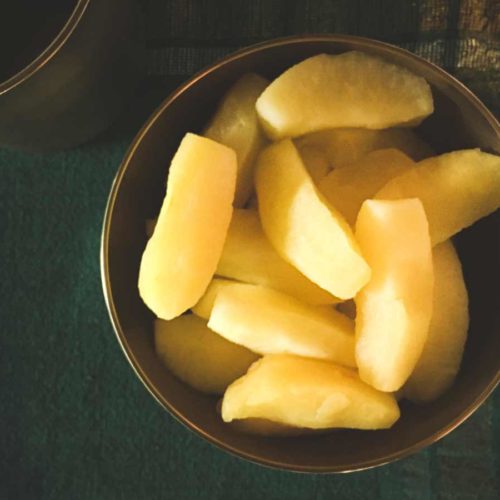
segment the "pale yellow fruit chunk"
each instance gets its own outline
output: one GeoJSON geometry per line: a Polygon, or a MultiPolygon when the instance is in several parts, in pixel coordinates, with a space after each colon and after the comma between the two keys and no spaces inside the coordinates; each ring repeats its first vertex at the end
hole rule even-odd
{"type": "Polygon", "coordinates": [[[417,168],[409,170],[388,182],[375,196],[379,199],[395,199],[417,197],[422,201],[429,222],[432,244],[435,245],[449,238],[461,230],[494,211],[500,207],[500,157],[476,150],[457,151],[426,159],[417,164],[417,168]]]}
{"type": "Polygon", "coordinates": [[[336,55],[321,54],[307,59],[286,70],[266,88],[257,101],[257,111],[266,132],[272,139],[298,136],[318,130],[342,127],[359,127],[373,129],[379,129],[408,124],[414,125],[433,112],[433,103],[431,90],[424,78],[417,76],[401,66],[397,66],[377,57],[356,51],[336,55]]]}
{"type": "Polygon", "coordinates": [[[290,353],[308,357],[331,360],[347,366],[355,366],[354,355],[354,322],[331,307],[314,306],[303,303],[292,297],[265,287],[254,285],[221,287],[217,293],[208,324],[210,328],[227,339],[260,354],[283,353],[290,353]]]}
{"type": "Polygon", "coordinates": [[[184,315],[171,321],[156,320],[154,326],[156,352],[171,372],[184,382],[196,389],[205,393],[222,394],[228,385],[245,373],[250,365],[259,358],[256,354],[243,347],[230,342],[208,329],[205,321],[193,315],[184,315]]]}
{"type": "Polygon", "coordinates": [[[307,279],[302,273],[282,259],[276,252],[263,232],[257,211],[253,210],[235,209],[233,215],[222,254],[218,264],[216,274],[224,277],[255,284],[261,285],[281,291],[311,304],[332,304],[338,301],[335,297],[307,279]]]}
{"type": "Polygon", "coordinates": [[[323,130],[306,135],[296,140],[299,150],[309,147],[321,151],[330,164],[331,168],[339,168],[350,164],[360,159],[375,150],[392,148],[400,150],[415,161],[421,160],[435,154],[431,148],[415,134],[413,130],[406,128],[396,128],[380,130],[372,130],[360,128],[340,128],[323,130]]]}
{"type": "Polygon", "coordinates": [[[221,254],[231,217],[236,175],[236,155],[232,150],[209,139],[188,133],[182,141],[171,163],[167,184],[167,191],[154,232],[147,244],[141,260],[138,285],[140,294],[144,302],[160,319],[171,319],[181,314],[195,304],[203,294],[214,273],[221,254]]]}
{"type": "Polygon", "coordinates": [[[196,305],[191,308],[193,313],[202,318],[208,320],[211,314],[216,297],[220,290],[228,286],[239,286],[243,287],[252,286],[245,283],[240,283],[233,280],[214,278],[209,285],[205,293],[196,305]]]}
{"type": "Polygon", "coordinates": [[[314,182],[317,184],[327,176],[331,170],[330,164],[325,154],[318,148],[310,146],[305,146],[301,148],[298,147],[299,153],[306,169],[314,182]]]}
{"type": "Polygon", "coordinates": [[[415,402],[427,402],[438,398],[452,385],[460,366],[469,325],[468,302],[468,296],[462,273],[461,264],[451,241],[447,240],[433,249],[434,283],[433,311],[427,339],[421,356],[412,374],[406,383],[403,392],[405,396],[415,402]]]}
{"type": "Polygon", "coordinates": [[[284,140],[267,147],[260,155],[256,172],[256,188],[259,204],[259,211],[263,229],[276,251],[284,258],[312,281],[338,298],[349,299],[369,280],[370,270],[362,256],[349,226],[341,214],[329,205],[317,189],[307,172],[296,149],[291,140],[284,140]]]}
{"type": "Polygon", "coordinates": [[[397,391],[411,374],[422,352],[426,339],[432,312],[433,280],[432,254],[427,220],[421,203],[417,198],[393,201],[382,201],[368,200],[363,203],[356,225],[356,237],[372,270],[372,279],[355,298],[357,312],[356,321],[356,359],[361,379],[381,391],[397,391]]]}
{"type": "Polygon", "coordinates": [[[235,419],[260,418],[291,426],[316,429],[334,428],[381,429],[391,427],[398,419],[400,415],[397,403],[392,395],[378,391],[361,381],[355,371],[341,367],[329,362],[289,355],[270,355],[264,357],[251,366],[248,373],[229,386],[224,395],[222,406],[222,417],[225,422],[230,422],[235,419]]]}
{"type": "Polygon", "coordinates": [[[255,107],[256,100],[269,83],[265,78],[253,73],[249,73],[240,78],[229,90],[224,97],[204,134],[207,137],[234,149],[238,160],[238,167],[234,207],[243,207],[250,197],[253,189],[253,177],[256,157],[259,151],[264,145],[265,139],[259,124],[255,107]]]}
{"type": "Polygon", "coordinates": [[[355,224],[357,215],[363,202],[371,197],[392,178],[406,171],[416,164],[403,153],[395,149],[381,149],[370,153],[344,168],[335,169],[330,173],[319,183],[318,187],[327,199],[345,218],[351,225],[355,224]]]}

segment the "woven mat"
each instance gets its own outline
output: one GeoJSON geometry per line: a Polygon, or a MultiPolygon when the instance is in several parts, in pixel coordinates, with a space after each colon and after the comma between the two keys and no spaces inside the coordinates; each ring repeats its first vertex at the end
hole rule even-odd
{"type": "Polygon", "coordinates": [[[130,369],[115,340],[102,299],[98,260],[100,228],[109,186],[129,142],[152,108],[191,73],[236,48],[273,37],[301,33],[347,33],[372,37],[400,45],[446,68],[473,89],[498,116],[500,81],[500,3],[494,0],[417,1],[389,0],[141,0],[147,19],[149,76],[127,113],[110,131],[88,145],[66,152],[38,156],[0,150],[0,499],[256,499],[500,499],[500,395],[499,391],[469,420],[444,440],[405,460],[373,470],[342,476],[300,475],[266,469],[225,455],[185,429],[153,401],[130,369]]]}

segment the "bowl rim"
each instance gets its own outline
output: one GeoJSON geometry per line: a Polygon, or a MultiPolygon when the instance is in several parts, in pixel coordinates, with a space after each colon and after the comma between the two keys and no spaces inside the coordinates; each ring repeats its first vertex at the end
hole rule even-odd
{"type": "Polygon", "coordinates": [[[251,45],[231,53],[200,70],[169,94],[149,117],[136,135],[128,148],[112,183],[107,203],[102,227],[100,257],[101,278],[105,302],[115,334],[124,354],[138,378],[155,400],[177,420],[190,430],[199,435],[213,445],[237,457],[268,468],[304,473],[344,473],[364,470],[384,465],[406,457],[440,440],[460,425],[475,412],[494,390],[500,381],[500,370],[477,397],[458,415],[454,419],[437,431],[411,446],[397,451],[389,455],[352,464],[343,464],[319,466],[313,465],[298,465],[261,457],[251,452],[243,451],[212,436],[187,418],[166,400],[151,381],[138,362],[126,339],[114,304],[108,265],[109,261],[109,235],[113,210],[122,179],[130,162],[143,139],[159,117],[177,98],[204,77],[223,66],[260,50],[280,46],[313,42],[356,43],[361,49],[375,46],[390,52],[405,56],[427,66],[450,84],[476,107],[500,137],[500,124],[489,110],[475,94],[459,81],[440,67],[406,50],[390,44],[369,38],[349,35],[323,34],[297,35],[277,38],[251,45]]]}
{"type": "Polygon", "coordinates": [[[75,6],[62,27],[48,45],[34,58],[25,66],[6,80],[0,81],[0,97],[10,91],[16,88],[44,67],[51,59],[57,55],[60,51],[79,24],[91,1],[92,0],[76,0],[75,6]]]}

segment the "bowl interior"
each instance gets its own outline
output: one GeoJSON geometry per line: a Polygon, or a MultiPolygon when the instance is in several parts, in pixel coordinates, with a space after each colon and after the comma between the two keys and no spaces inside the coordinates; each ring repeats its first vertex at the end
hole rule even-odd
{"type": "Polygon", "coordinates": [[[417,131],[439,152],[477,146],[487,151],[500,153],[498,125],[476,99],[440,70],[408,53],[381,43],[348,37],[311,37],[277,41],[246,50],[215,65],[193,79],[162,105],[157,113],[139,135],[117,177],[111,196],[103,237],[103,278],[113,322],[126,354],[140,377],[156,398],[176,416],[214,443],[241,456],[264,464],[305,471],[338,471],[353,470],[384,463],[415,450],[438,439],[465,418],[493,388],[498,379],[500,348],[497,278],[499,265],[498,216],[492,215],[461,234],[455,241],[461,256],[470,297],[471,325],[462,368],[453,388],[436,402],[419,407],[403,401],[401,418],[391,430],[371,432],[349,430],[335,431],[325,435],[287,438],[269,438],[249,436],[235,432],[222,423],[216,411],[216,399],[202,395],[189,388],[172,376],[156,357],[153,346],[152,315],[143,304],[137,292],[137,281],[140,258],[146,242],[144,220],[157,214],[165,192],[165,180],[169,163],[183,135],[188,131],[200,131],[228,87],[245,72],[254,71],[271,78],[298,61],[320,52],[335,53],[356,49],[381,56],[425,77],[432,86],[436,111],[417,131]]]}

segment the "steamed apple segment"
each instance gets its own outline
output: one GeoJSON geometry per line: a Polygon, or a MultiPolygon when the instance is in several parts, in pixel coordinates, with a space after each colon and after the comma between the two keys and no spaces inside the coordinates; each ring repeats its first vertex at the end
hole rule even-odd
{"type": "Polygon", "coordinates": [[[418,163],[416,168],[399,175],[387,183],[376,195],[376,199],[395,199],[417,197],[422,201],[429,222],[432,244],[435,245],[449,238],[461,230],[494,211],[500,207],[500,157],[475,149],[457,151],[426,159],[418,163]]]}
{"type": "Polygon", "coordinates": [[[301,428],[317,429],[338,428],[377,429],[390,428],[398,419],[400,415],[397,403],[392,395],[378,391],[361,381],[354,370],[347,369],[325,361],[290,355],[267,355],[252,365],[246,374],[231,384],[225,392],[222,405],[222,417],[225,422],[250,418],[266,419],[278,423],[301,428]]]}
{"type": "Polygon", "coordinates": [[[196,304],[205,291],[214,273],[221,254],[231,217],[236,178],[236,156],[233,150],[209,139],[188,133],[183,139],[172,161],[168,177],[166,194],[153,235],[148,241],[141,260],[138,284],[140,295],[147,306],[161,319],[172,319],[196,304]]]}
{"type": "Polygon", "coordinates": [[[309,146],[305,146],[301,148],[297,148],[306,169],[314,182],[317,184],[325,178],[331,170],[330,164],[326,156],[321,149],[309,146]]]}
{"type": "Polygon", "coordinates": [[[185,383],[202,392],[212,394],[222,394],[228,385],[245,373],[250,365],[258,359],[258,355],[240,346],[228,341],[207,328],[206,322],[194,315],[184,315],[171,321],[156,320],[154,325],[155,339],[155,347],[157,354],[171,372],[185,383]]]}
{"type": "Polygon", "coordinates": [[[372,270],[372,278],[355,298],[357,312],[356,321],[356,343],[355,352],[360,379],[380,390],[390,392],[398,390],[406,381],[415,367],[425,345],[432,313],[433,275],[432,254],[427,219],[421,202],[416,198],[393,201],[368,200],[363,203],[356,224],[356,237],[372,270]]]}
{"type": "Polygon", "coordinates": [[[294,266],[310,280],[340,299],[351,299],[369,280],[370,270],[361,253],[348,224],[339,212],[329,205],[316,188],[291,140],[284,140],[266,147],[259,156],[255,178],[260,218],[264,231],[274,248],[282,258],[294,266]]]}
{"type": "Polygon", "coordinates": [[[331,307],[307,305],[292,297],[265,287],[253,285],[230,285],[219,289],[216,295],[209,320],[208,327],[230,341],[244,346],[253,351],[261,354],[282,353],[290,353],[308,357],[331,360],[346,366],[355,366],[354,355],[354,322],[331,307]]]}
{"type": "Polygon", "coordinates": [[[265,78],[253,73],[249,73],[242,76],[226,94],[213,118],[203,135],[235,150],[238,161],[238,167],[234,207],[243,207],[250,197],[253,190],[253,176],[256,156],[264,144],[265,140],[259,124],[255,107],[256,100],[269,83],[265,78]]]}
{"type": "Polygon", "coordinates": [[[410,129],[406,128],[395,128],[380,130],[374,130],[359,128],[339,128],[324,130],[308,134],[297,139],[296,142],[299,150],[310,148],[322,152],[332,168],[336,169],[350,164],[359,160],[371,152],[376,150],[393,148],[401,151],[415,161],[421,160],[435,154],[431,148],[410,129]]]}
{"type": "Polygon", "coordinates": [[[465,344],[469,324],[468,303],[468,296],[463,277],[461,263],[451,241],[447,240],[433,248],[434,282],[433,311],[426,342],[421,356],[413,372],[403,388],[404,396],[415,402],[428,402],[436,399],[444,393],[452,384],[459,370],[465,344]]]}
{"type": "Polygon", "coordinates": [[[256,210],[240,209],[235,209],[229,228],[222,254],[217,267],[216,275],[249,283],[261,285],[281,291],[311,304],[332,304],[339,301],[335,297],[312,282],[296,269],[277,254],[264,233],[256,210]]]}
{"type": "Polygon", "coordinates": [[[321,54],[309,58],[293,66],[283,73],[268,86],[257,100],[257,111],[262,124],[269,137],[275,140],[290,137],[295,137],[323,129],[345,127],[358,127],[372,129],[381,129],[396,126],[415,125],[433,112],[433,101],[430,87],[424,78],[415,75],[403,67],[392,64],[378,57],[355,51],[351,51],[338,55],[321,54]]]}
{"type": "Polygon", "coordinates": [[[349,224],[354,225],[363,201],[372,197],[389,180],[413,167],[415,163],[402,152],[395,149],[381,149],[369,153],[360,159],[343,168],[335,169],[317,185],[326,198],[345,218],[349,224]]]}
{"type": "Polygon", "coordinates": [[[195,306],[191,308],[192,312],[201,318],[208,320],[211,314],[216,297],[220,290],[228,286],[235,286],[244,287],[253,286],[248,284],[226,279],[214,278],[210,283],[205,293],[195,306]]]}

